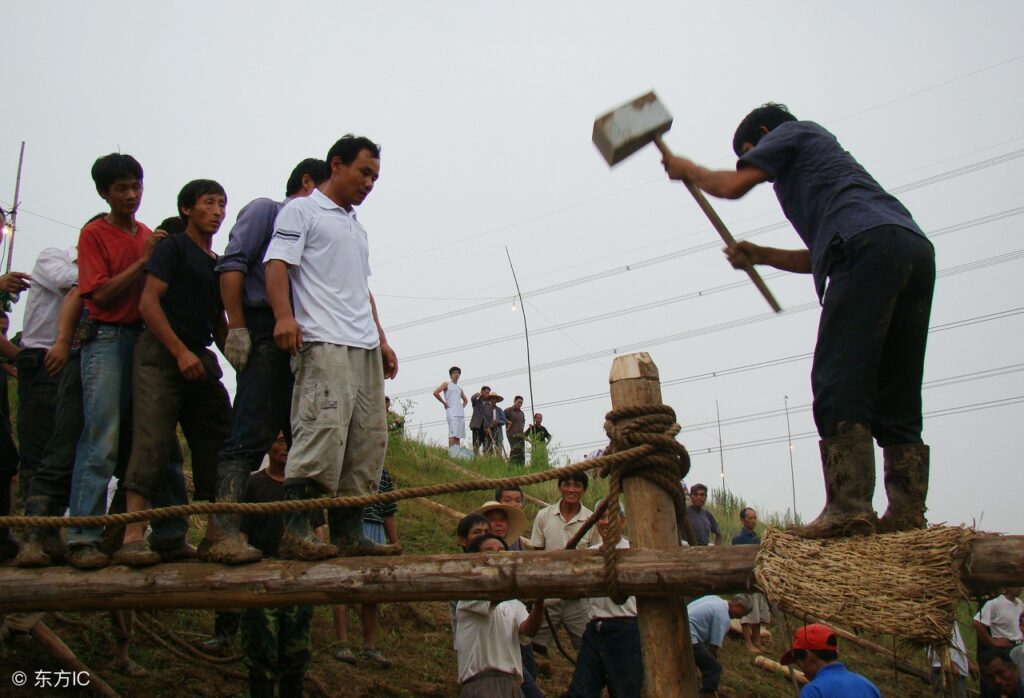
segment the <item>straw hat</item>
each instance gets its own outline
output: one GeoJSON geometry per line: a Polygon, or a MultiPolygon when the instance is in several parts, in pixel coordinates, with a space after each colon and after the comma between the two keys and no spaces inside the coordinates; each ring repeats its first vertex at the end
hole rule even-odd
{"type": "Polygon", "coordinates": [[[523,511],[519,508],[492,500],[487,502],[472,513],[486,516],[487,512],[499,510],[505,512],[508,522],[508,528],[505,538],[506,542],[510,544],[518,540],[526,528],[526,517],[523,511]]]}
{"type": "Polygon", "coordinates": [[[502,402],[504,399],[502,396],[493,392],[489,394],[487,400],[496,403],[502,402]]]}

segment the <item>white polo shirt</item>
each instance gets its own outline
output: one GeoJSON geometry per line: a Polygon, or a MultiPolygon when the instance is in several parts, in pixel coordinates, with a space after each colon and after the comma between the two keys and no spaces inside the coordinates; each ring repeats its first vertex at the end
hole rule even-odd
{"type": "Polygon", "coordinates": [[[1024,602],[1016,598],[1008,599],[1004,593],[987,602],[973,618],[988,627],[993,638],[1002,638],[1007,639],[1016,644],[1022,643],[1022,633],[1020,627],[1020,619],[1024,611],[1024,602]]]}
{"type": "Polygon", "coordinates": [[[457,651],[458,681],[463,682],[486,670],[495,670],[514,675],[520,683],[523,677],[522,660],[519,645],[529,644],[530,638],[519,634],[519,627],[529,615],[523,603],[517,600],[508,600],[493,606],[486,600],[459,601],[456,608],[455,646],[457,651]]]}
{"type": "MultiPolygon", "coordinates": [[[[598,620],[603,619],[636,617],[637,613],[635,596],[628,596],[624,604],[617,604],[609,597],[596,597],[588,599],[590,607],[590,618],[598,620]]],[[[617,549],[626,549],[630,547],[628,540],[621,537],[616,546],[617,549]]],[[[590,546],[592,550],[601,547],[601,543],[590,546]]]]}
{"type": "Polygon", "coordinates": [[[379,345],[379,336],[372,315],[368,283],[370,274],[367,233],[357,219],[354,211],[346,211],[318,190],[314,190],[309,196],[296,198],[287,203],[278,215],[274,227],[274,232],[264,257],[264,262],[274,259],[288,263],[295,319],[302,331],[304,341],[318,341],[372,350],[379,345]]]}

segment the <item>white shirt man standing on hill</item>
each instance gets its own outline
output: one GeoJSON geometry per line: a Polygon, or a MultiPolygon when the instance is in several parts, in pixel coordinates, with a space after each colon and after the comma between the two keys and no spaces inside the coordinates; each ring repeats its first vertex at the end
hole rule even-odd
{"type": "MultiPolygon", "coordinates": [[[[383,379],[396,377],[398,358],[387,342],[368,283],[370,272],[367,234],[353,211],[371,193],[380,171],[380,148],[369,139],[347,135],[334,144],[326,156],[331,176],[307,197],[291,200],[279,213],[265,259],[266,287],[275,318],[274,339],[279,348],[290,353],[295,377],[291,414],[293,443],[286,469],[283,498],[305,500],[325,494],[333,496],[371,495],[377,491],[388,441],[383,379]]],[[[286,528],[278,554],[285,559],[323,559],[343,553],[357,555],[380,554],[389,549],[369,541],[362,533],[363,508],[330,509],[330,545],[313,536],[309,510],[286,513],[286,528]]]]}
{"type": "Polygon", "coordinates": [[[461,439],[465,437],[465,417],[464,408],[469,402],[464,392],[458,384],[458,380],[461,376],[461,369],[457,366],[452,366],[449,370],[450,381],[442,382],[438,388],[433,392],[433,396],[445,406],[448,429],[448,446],[460,445],[461,439]]]}

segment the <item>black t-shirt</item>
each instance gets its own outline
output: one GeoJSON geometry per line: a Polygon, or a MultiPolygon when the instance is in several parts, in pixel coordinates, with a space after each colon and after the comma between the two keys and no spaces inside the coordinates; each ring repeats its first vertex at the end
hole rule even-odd
{"type": "MultiPolygon", "coordinates": [[[[283,533],[283,514],[269,515],[242,515],[240,530],[247,535],[249,543],[260,550],[268,557],[276,557],[283,533]]],[[[268,475],[266,470],[260,470],[250,475],[241,500],[245,502],[268,502],[283,500],[283,482],[276,481],[268,475]]],[[[314,510],[312,516],[312,527],[316,528],[324,525],[324,515],[322,510],[314,510]]]]}
{"type": "Polygon", "coordinates": [[[146,272],[167,283],[169,288],[161,299],[161,305],[171,327],[180,340],[191,350],[206,348],[212,343],[215,320],[221,309],[218,280],[215,272],[216,258],[208,254],[185,234],[168,236],[157,245],[145,267],[146,272]]]}

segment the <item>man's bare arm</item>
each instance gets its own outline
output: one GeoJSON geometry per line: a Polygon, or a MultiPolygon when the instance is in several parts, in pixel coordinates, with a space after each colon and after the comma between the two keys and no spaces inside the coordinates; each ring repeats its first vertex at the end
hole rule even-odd
{"type": "Polygon", "coordinates": [[[274,340],[278,348],[292,355],[296,355],[302,346],[302,333],[293,316],[290,300],[290,288],[287,263],[282,260],[271,259],[264,266],[266,286],[269,300],[275,317],[274,340]]]}
{"type": "Polygon", "coordinates": [[[712,170],[699,165],[684,157],[674,155],[663,158],[663,164],[671,179],[687,181],[713,196],[726,199],[739,199],[757,185],[770,180],[770,174],[754,166],[744,166],[737,170],[712,170]]]}
{"type": "Polygon", "coordinates": [[[157,243],[168,235],[164,230],[157,230],[146,240],[141,257],[128,267],[115,276],[110,278],[101,286],[95,289],[89,294],[88,298],[100,306],[106,306],[114,303],[133,286],[143,271],[157,243]]]}
{"type": "Polygon", "coordinates": [[[167,292],[169,284],[150,274],[146,279],[139,306],[139,310],[146,325],[147,330],[154,335],[176,360],[179,370],[187,380],[199,380],[206,377],[206,372],[199,358],[186,347],[171,327],[160,303],[161,297],[167,292]]]}
{"type": "Polygon", "coordinates": [[[222,302],[227,316],[227,328],[232,329],[242,328],[246,326],[243,307],[244,289],[244,273],[239,271],[225,271],[220,274],[219,284],[222,302]]]}
{"type": "Polygon", "coordinates": [[[372,316],[378,331],[385,378],[396,378],[398,371],[398,360],[396,354],[387,341],[384,331],[379,318],[374,296],[371,291],[369,294],[372,316]]]}

